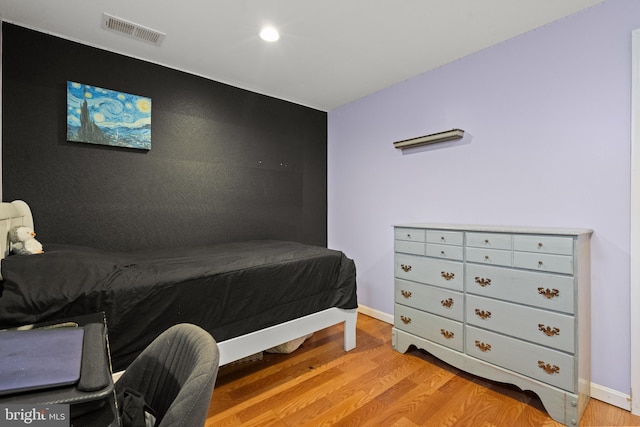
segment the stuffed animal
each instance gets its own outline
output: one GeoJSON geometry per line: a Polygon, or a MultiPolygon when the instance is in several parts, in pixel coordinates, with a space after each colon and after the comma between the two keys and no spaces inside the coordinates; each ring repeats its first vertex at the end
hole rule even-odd
{"type": "Polygon", "coordinates": [[[9,231],[9,240],[11,244],[11,252],[15,254],[21,255],[40,254],[44,252],[42,245],[35,237],[36,233],[30,227],[24,226],[14,226],[9,231]]]}

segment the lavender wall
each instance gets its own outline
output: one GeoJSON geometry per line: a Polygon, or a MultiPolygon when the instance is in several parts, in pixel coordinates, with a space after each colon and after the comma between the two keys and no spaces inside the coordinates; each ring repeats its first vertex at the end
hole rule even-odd
{"type": "Polygon", "coordinates": [[[635,0],[611,0],[331,111],[328,126],[328,246],[344,250],[358,265],[359,303],[384,313],[393,313],[393,224],[409,222],[435,222],[592,228],[592,382],[625,394],[630,393],[629,289],[630,173],[631,31],[640,27],[640,3],[635,0]],[[391,142],[458,127],[466,131],[464,139],[402,152],[394,148],[391,142]]]}

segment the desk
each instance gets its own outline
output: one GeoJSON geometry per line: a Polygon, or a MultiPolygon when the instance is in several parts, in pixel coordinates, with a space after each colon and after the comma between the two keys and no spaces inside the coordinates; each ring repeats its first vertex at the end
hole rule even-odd
{"type": "Polygon", "coordinates": [[[89,315],[75,317],[52,322],[41,323],[27,326],[26,328],[44,328],[67,323],[83,327],[95,328],[95,324],[102,325],[104,329],[99,329],[100,332],[104,331],[105,340],[98,339],[100,346],[91,350],[98,351],[97,355],[106,357],[95,357],[85,363],[84,353],[87,348],[83,349],[83,376],[87,369],[96,370],[95,374],[108,377],[108,385],[94,392],[83,393],[73,386],[20,394],[3,396],[0,400],[0,404],[23,404],[60,403],[67,404],[77,399],[83,403],[73,403],[70,407],[71,418],[70,427],[120,427],[114,387],[111,378],[111,366],[105,316],[102,312],[89,315]]]}

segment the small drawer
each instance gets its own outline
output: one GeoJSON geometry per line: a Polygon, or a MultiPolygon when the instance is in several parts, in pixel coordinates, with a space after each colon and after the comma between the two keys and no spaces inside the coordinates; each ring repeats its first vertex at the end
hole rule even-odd
{"type": "Polygon", "coordinates": [[[570,276],[510,269],[506,268],[468,263],[466,267],[465,276],[465,289],[467,293],[530,305],[545,309],[563,312],[570,314],[575,313],[574,302],[574,278],[570,276]]]}
{"type": "Polygon", "coordinates": [[[420,242],[425,242],[425,229],[411,228],[398,227],[394,229],[395,240],[411,241],[420,242]]]}
{"type": "Polygon", "coordinates": [[[514,238],[514,250],[519,251],[565,255],[573,255],[573,239],[569,237],[543,236],[544,235],[516,235],[514,238]]]}
{"type": "Polygon", "coordinates": [[[463,349],[463,327],[462,323],[431,314],[425,312],[401,305],[395,303],[394,316],[394,324],[396,328],[461,352],[463,349]]]}
{"type": "Polygon", "coordinates": [[[450,291],[441,288],[407,281],[399,279],[395,279],[395,302],[407,306],[423,310],[438,315],[459,321],[463,321],[463,298],[462,293],[450,291]]]}
{"type": "Polygon", "coordinates": [[[512,250],[512,235],[508,234],[494,233],[482,233],[468,232],[466,235],[466,242],[467,246],[494,249],[512,250]]]}
{"type": "Polygon", "coordinates": [[[462,261],[463,259],[463,250],[462,246],[454,246],[435,244],[427,243],[426,248],[426,255],[445,259],[457,260],[462,261]]]}
{"type": "Polygon", "coordinates": [[[578,392],[575,377],[575,364],[573,356],[554,350],[470,326],[467,326],[465,332],[466,336],[465,340],[466,354],[517,372],[521,374],[574,393],[578,392]]]}
{"type": "Polygon", "coordinates": [[[466,297],[466,315],[467,323],[490,330],[566,352],[575,353],[574,344],[575,339],[574,332],[574,317],[562,314],[506,302],[498,301],[471,295],[466,297]]]}
{"type": "Polygon", "coordinates": [[[507,250],[487,249],[481,248],[467,247],[465,248],[466,258],[468,262],[506,266],[512,266],[512,252],[507,250]]]}
{"type": "Polygon", "coordinates": [[[426,238],[428,243],[432,243],[450,245],[462,246],[463,242],[463,232],[456,231],[434,230],[426,230],[426,238]]]}
{"type": "Polygon", "coordinates": [[[521,252],[514,252],[513,257],[514,266],[516,267],[539,271],[544,271],[568,274],[573,274],[574,270],[573,265],[573,256],[557,255],[553,255],[541,253],[521,252]]]}
{"type": "Polygon", "coordinates": [[[463,277],[464,270],[462,262],[443,260],[406,254],[395,254],[395,277],[403,279],[442,287],[451,290],[462,291],[464,282],[463,277]]]}
{"type": "Polygon", "coordinates": [[[400,240],[395,240],[395,252],[408,253],[410,254],[425,255],[425,242],[419,242],[400,240]]]}

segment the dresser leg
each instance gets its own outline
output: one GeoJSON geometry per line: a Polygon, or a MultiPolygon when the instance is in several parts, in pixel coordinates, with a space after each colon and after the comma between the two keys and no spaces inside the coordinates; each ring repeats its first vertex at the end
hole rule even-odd
{"type": "Polygon", "coordinates": [[[394,327],[392,330],[392,348],[397,351],[401,353],[406,353],[410,345],[413,344],[410,339],[406,339],[407,335],[398,330],[394,327]]]}

